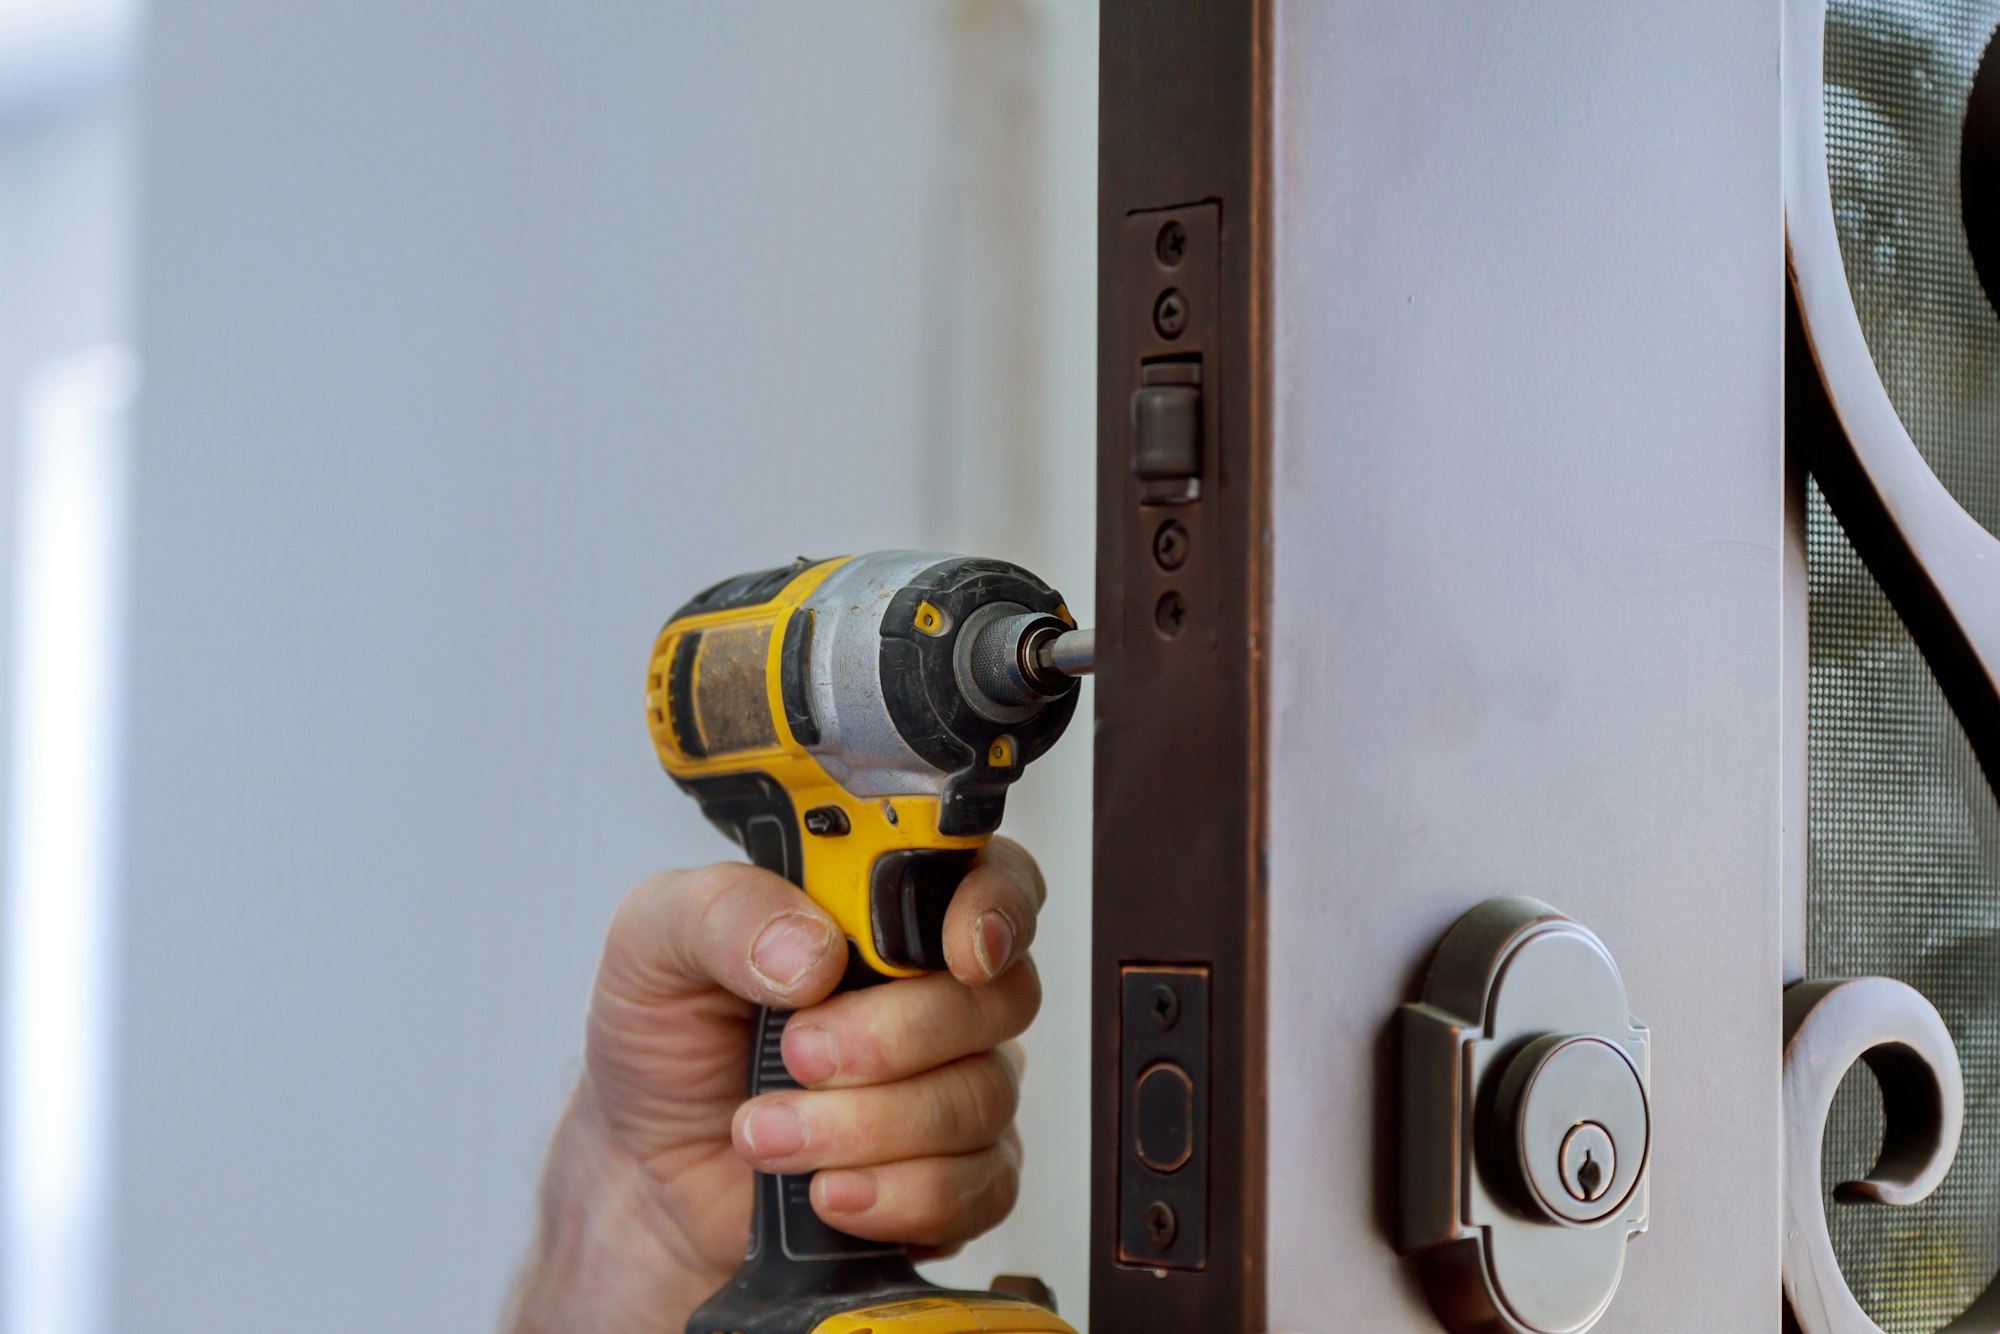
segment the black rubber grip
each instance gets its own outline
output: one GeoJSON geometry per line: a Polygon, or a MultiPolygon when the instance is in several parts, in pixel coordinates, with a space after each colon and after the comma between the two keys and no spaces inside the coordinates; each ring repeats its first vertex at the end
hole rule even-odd
{"type": "MultiPolygon", "coordinates": [[[[861,1256],[901,1256],[903,1247],[865,1240],[838,1231],[819,1218],[810,1203],[811,1174],[775,1177],[774,1207],[755,1210],[748,1258],[755,1260],[762,1254],[789,1261],[825,1261],[861,1256]]],[[[785,1070],[782,1054],[782,1036],[792,1012],[764,1008],[758,1014],[751,1096],[800,1087],[785,1070]]],[[[766,1184],[759,1180],[759,1204],[765,1204],[766,1184]]]]}
{"type": "MultiPolygon", "coordinates": [[[[933,1291],[917,1274],[904,1248],[852,1237],[822,1222],[810,1204],[811,1175],[781,1176],[757,1173],[749,1245],[744,1263],[726,1286],[692,1315],[686,1334],[806,1334],[824,1318],[879,1296],[933,1291]]],[[[683,782],[709,819],[740,844],[753,862],[802,886],[801,820],[784,788],[762,773],[752,773],[683,782]]],[[[765,1008],[757,1013],[748,1082],[749,1096],[800,1087],[784,1067],[781,1039],[792,1012],[765,1008]]],[[[855,953],[839,990],[852,990],[887,980],[860,964],[855,953]]]]}

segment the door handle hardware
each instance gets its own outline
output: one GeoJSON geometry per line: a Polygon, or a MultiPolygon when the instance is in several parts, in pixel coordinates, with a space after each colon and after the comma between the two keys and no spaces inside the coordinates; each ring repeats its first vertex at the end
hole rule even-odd
{"type": "Polygon", "coordinates": [[[1400,1250],[1415,1257],[1440,1322],[1461,1334],[1582,1334],[1601,1318],[1618,1290],[1628,1240],[1648,1227],[1651,1136],[1648,1032],[1630,1015],[1624,984],[1608,948],[1587,929],[1537,899],[1508,896],[1488,901],[1463,916],[1437,947],[1420,1001],[1401,1008],[1402,1111],[1400,1250]]]}
{"type": "MultiPolygon", "coordinates": [[[[1854,1062],[1867,1060],[1882,1086],[1885,1120],[1882,1150],[1867,1177],[1835,1188],[1836,1201],[1909,1206],[1923,1201],[1945,1180],[1955,1159],[1963,1123],[1963,1078],[1955,1046],[1941,1016],[1926,998],[1905,983],[1879,976],[1848,980],[1800,982],[1787,990],[1784,1000],[1786,1038],[1783,1067],[1785,1248],[1783,1282],[1788,1308],[1801,1334],[1881,1334],[1880,1327],[1864,1312],[1848,1286],[1833,1250],[1823,1201],[1822,1158],[1825,1131],[1834,1096],[1854,1062]]],[[[2000,1330],[2000,1279],[1947,1328],[1967,1334],[2000,1330]]]]}

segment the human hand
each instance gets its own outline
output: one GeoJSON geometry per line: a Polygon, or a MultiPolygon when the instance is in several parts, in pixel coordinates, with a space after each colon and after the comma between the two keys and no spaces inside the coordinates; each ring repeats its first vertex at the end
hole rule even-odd
{"type": "Polygon", "coordinates": [[[832,996],[847,963],[846,941],[829,915],[781,877],[737,862],[651,876],[616,910],[589,1006],[583,1074],[549,1152],[537,1238],[502,1327],[519,1334],[589,1327],[604,1334],[678,1334],[690,1312],[733,1274],[747,1243],[754,1170],[814,1175],[811,1204],[827,1223],[862,1238],[909,1243],[921,1254],[943,1255],[1002,1220],[1015,1201],[1022,1148],[1012,1125],[1022,1067],[1017,1038],[1040,1007],[1040,981],[1026,953],[1046,890],[1034,862],[1016,843],[997,838],[978,855],[945,917],[947,972],[832,996]],[[786,1067],[803,1088],[744,1100],[756,1005],[798,1010],[783,1036],[786,1067]]]}

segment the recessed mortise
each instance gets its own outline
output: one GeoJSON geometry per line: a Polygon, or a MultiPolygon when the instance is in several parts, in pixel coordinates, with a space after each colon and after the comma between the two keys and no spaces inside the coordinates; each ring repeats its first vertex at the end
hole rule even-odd
{"type": "Polygon", "coordinates": [[[1205,965],[1124,966],[1121,980],[1118,1262],[1154,1270],[1199,1271],[1207,1266],[1210,1157],[1208,1137],[1210,1055],[1208,1025],[1209,978],[1205,965]]]}

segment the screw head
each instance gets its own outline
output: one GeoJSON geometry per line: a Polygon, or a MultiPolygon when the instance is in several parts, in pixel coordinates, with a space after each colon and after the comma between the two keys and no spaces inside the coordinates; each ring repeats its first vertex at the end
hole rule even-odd
{"type": "Polygon", "coordinates": [[[1159,567],[1167,571],[1177,570],[1182,566],[1188,553],[1190,539],[1187,530],[1179,521],[1170,519],[1163,523],[1155,533],[1153,543],[1153,555],[1159,567]]]}
{"type": "Polygon", "coordinates": [[[1178,1233],[1178,1221],[1174,1210],[1163,1201],[1155,1201],[1146,1208],[1143,1225],[1148,1239],[1158,1251],[1167,1251],[1172,1245],[1178,1233]]]}
{"type": "Polygon", "coordinates": [[[1162,338],[1170,340],[1177,338],[1186,328],[1189,316],[1188,301],[1178,288],[1169,288],[1158,296],[1154,309],[1154,324],[1157,332],[1162,338]]]}
{"type": "Polygon", "coordinates": [[[1156,605],[1155,618],[1157,631],[1167,639],[1177,638],[1185,627],[1187,612],[1184,600],[1178,592],[1170,590],[1161,596],[1156,605]]]}
{"type": "Polygon", "coordinates": [[[1177,992],[1169,985],[1162,983],[1153,988],[1149,1001],[1149,1008],[1160,1031],[1169,1031],[1176,1025],[1180,1015],[1181,1003],[1177,992]]]}
{"type": "Polygon", "coordinates": [[[1171,269],[1179,266],[1185,257],[1188,239],[1185,227],[1179,220],[1169,220],[1160,230],[1156,238],[1156,257],[1163,266],[1171,269]]]}
{"type": "Polygon", "coordinates": [[[1608,1130],[1594,1122],[1584,1122],[1572,1128],[1563,1141],[1560,1153],[1559,1172],[1564,1188],[1579,1202],[1590,1203],[1601,1199],[1610,1187],[1616,1168],[1615,1147],[1608,1130]]]}

